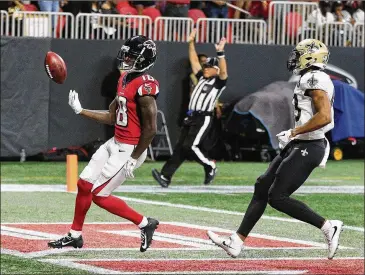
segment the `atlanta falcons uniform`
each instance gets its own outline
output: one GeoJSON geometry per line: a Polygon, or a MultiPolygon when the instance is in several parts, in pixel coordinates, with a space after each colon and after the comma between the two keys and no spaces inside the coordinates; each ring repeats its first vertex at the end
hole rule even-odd
{"type": "MultiPolygon", "coordinates": [[[[140,121],[138,114],[138,106],[136,102],[136,97],[145,96],[157,96],[159,92],[159,86],[158,81],[148,74],[140,75],[127,83],[127,73],[123,73],[120,77],[117,88],[117,98],[118,106],[116,112],[115,135],[98,149],[79,177],[93,184],[93,190],[94,190],[109,180],[111,181],[100,191],[99,196],[107,196],[121,184],[125,181],[125,178],[122,167],[128,159],[138,143],[141,132],[140,121]]],[[[145,151],[140,157],[137,162],[136,169],[145,161],[147,152],[145,151]]]]}

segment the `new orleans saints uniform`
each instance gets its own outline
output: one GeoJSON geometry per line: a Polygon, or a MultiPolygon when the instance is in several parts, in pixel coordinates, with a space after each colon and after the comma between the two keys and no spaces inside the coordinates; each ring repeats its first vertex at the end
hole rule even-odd
{"type": "Polygon", "coordinates": [[[331,105],[331,122],[316,130],[297,135],[294,139],[291,138],[292,130],[282,132],[287,141],[279,134],[279,140],[282,146],[283,150],[272,162],[266,172],[257,179],[252,200],[249,205],[242,222],[237,232],[228,238],[221,237],[208,230],[208,235],[213,242],[225,250],[229,255],[234,257],[238,256],[242,248],[243,241],[251,231],[264,212],[267,204],[280,211],[292,217],[312,225],[322,230],[328,245],[328,258],[332,259],[338,247],[339,237],[343,223],[335,220],[327,220],[315,212],[302,202],[290,197],[305,181],[314,169],[319,166],[325,167],[329,151],[329,144],[324,135],[334,127],[333,109],[332,105],[334,98],[334,87],[329,76],[323,70],[328,60],[329,53],[327,48],[322,42],[312,39],[307,39],[300,42],[291,53],[288,62],[288,70],[301,75],[301,77],[295,88],[293,98],[295,122],[295,129],[309,122],[317,112],[313,98],[313,91],[324,91],[331,105]]]}

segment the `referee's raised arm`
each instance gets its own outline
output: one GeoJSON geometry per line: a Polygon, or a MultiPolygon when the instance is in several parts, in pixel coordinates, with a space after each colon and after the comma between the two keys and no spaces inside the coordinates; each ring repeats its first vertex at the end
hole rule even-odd
{"type": "Polygon", "coordinates": [[[225,57],[224,47],[226,42],[226,38],[223,37],[218,44],[215,45],[217,53],[218,60],[219,74],[219,78],[222,80],[224,80],[228,78],[227,69],[227,65],[225,57]]]}
{"type": "Polygon", "coordinates": [[[196,52],[194,43],[197,30],[194,28],[191,33],[188,40],[189,46],[189,58],[192,70],[195,75],[201,70],[202,70],[202,68],[200,64],[198,56],[196,52]]]}

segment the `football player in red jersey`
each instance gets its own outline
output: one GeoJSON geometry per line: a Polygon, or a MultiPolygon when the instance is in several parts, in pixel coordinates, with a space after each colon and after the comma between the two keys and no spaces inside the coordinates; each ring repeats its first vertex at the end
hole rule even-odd
{"type": "Polygon", "coordinates": [[[115,125],[115,135],[97,150],[88,164],[82,172],[78,181],[78,190],[75,207],[74,218],[71,228],[65,237],[48,243],[48,247],[59,248],[67,246],[78,248],[83,247],[82,229],[87,212],[92,202],[112,213],[136,224],[141,230],[141,242],[140,251],[143,252],[147,250],[151,243],[154,232],[159,223],[156,219],[145,217],[128,206],[123,200],[111,195],[114,190],[128,178],[134,178],[133,171],[143,163],[146,157],[146,150],[154,137],[156,132],[156,117],[157,113],[156,98],[159,92],[159,82],[146,73],[155,64],[157,52],[155,42],[144,36],[139,35],[131,38],[126,41],[118,53],[119,67],[121,74],[118,84],[116,97],[110,105],[108,111],[87,110],[82,108],[76,91],[71,90],[69,96],[69,104],[75,113],[102,123],[115,125]]]}

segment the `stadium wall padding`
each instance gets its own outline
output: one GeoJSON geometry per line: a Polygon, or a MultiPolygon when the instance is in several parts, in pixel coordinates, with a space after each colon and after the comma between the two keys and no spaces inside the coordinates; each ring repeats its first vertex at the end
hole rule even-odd
{"type": "MultiPolygon", "coordinates": [[[[112,126],[106,126],[76,115],[68,105],[68,94],[70,89],[75,89],[84,108],[101,110],[106,109],[111,101],[118,77],[115,60],[118,51],[123,41],[71,40],[1,37],[1,157],[18,156],[23,147],[29,156],[53,147],[63,148],[70,146],[82,145],[97,139],[105,140],[113,134],[112,126]],[[62,56],[68,66],[68,77],[64,84],[60,85],[49,80],[44,70],[44,57],[48,51],[54,51],[62,56]]],[[[279,80],[288,80],[290,76],[286,69],[286,60],[292,46],[252,45],[226,45],[226,54],[229,78],[226,89],[221,97],[221,101],[228,102],[254,92],[266,85],[279,80]]],[[[185,111],[189,89],[187,82],[189,72],[188,53],[188,45],[184,43],[157,42],[158,52],[158,59],[150,74],[160,82],[160,94],[157,101],[159,107],[165,114],[173,145],[178,138],[181,115],[185,111]]],[[[330,63],[339,67],[350,73],[357,79],[360,90],[364,91],[364,53],[362,48],[331,48],[330,63]]],[[[215,55],[214,44],[197,44],[197,52],[215,55]]]]}

